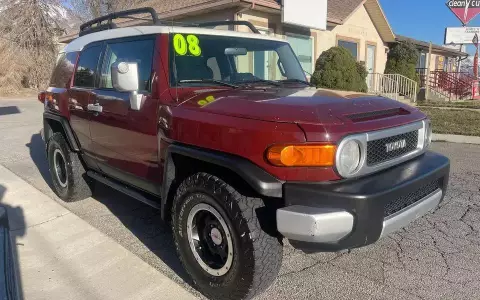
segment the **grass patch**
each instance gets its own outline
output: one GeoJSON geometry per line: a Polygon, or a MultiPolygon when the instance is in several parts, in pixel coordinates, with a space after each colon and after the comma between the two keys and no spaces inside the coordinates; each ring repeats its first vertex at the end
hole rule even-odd
{"type": "Polygon", "coordinates": [[[447,109],[449,110],[427,107],[420,107],[420,110],[428,115],[432,122],[433,126],[433,133],[452,134],[474,136],[480,136],[480,111],[476,111],[456,109],[447,109]]]}
{"type": "Polygon", "coordinates": [[[444,101],[419,101],[417,102],[417,106],[422,107],[440,107],[459,108],[463,108],[480,109],[480,101],[476,100],[469,100],[467,101],[450,102],[444,101]]]}

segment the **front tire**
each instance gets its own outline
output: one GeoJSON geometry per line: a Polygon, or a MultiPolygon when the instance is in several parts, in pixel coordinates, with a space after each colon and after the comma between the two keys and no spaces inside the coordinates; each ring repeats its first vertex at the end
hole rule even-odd
{"type": "Polygon", "coordinates": [[[62,134],[57,132],[50,137],[47,143],[47,154],[50,173],[52,178],[53,188],[58,197],[67,202],[73,202],[85,199],[92,195],[92,182],[88,179],[84,168],[79,158],[78,154],[70,150],[69,146],[65,140],[62,134]]]}
{"type": "Polygon", "coordinates": [[[268,234],[261,229],[257,213],[262,209],[266,209],[262,199],[244,196],[228,184],[216,177],[206,173],[198,173],[184,180],[177,190],[172,209],[172,225],[175,244],[182,264],[193,280],[199,291],[210,299],[234,300],[241,299],[250,299],[266,290],[274,281],[281,266],[283,248],[278,238],[268,234]]]}

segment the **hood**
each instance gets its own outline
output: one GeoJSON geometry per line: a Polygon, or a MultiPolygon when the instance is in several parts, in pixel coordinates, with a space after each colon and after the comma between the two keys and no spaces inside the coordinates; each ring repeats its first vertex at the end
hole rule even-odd
{"type": "Polygon", "coordinates": [[[399,114],[405,115],[416,109],[400,102],[385,98],[356,92],[347,92],[312,88],[279,88],[257,89],[203,90],[198,90],[187,96],[181,105],[186,108],[197,109],[217,114],[228,115],[244,118],[276,122],[284,122],[302,124],[332,125],[391,116],[399,114]]]}

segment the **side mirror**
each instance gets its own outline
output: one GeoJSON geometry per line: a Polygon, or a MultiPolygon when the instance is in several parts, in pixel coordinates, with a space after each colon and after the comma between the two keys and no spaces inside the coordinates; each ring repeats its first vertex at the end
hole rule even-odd
{"type": "Polygon", "coordinates": [[[130,96],[130,106],[132,110],[140,110],[141,107],[142,95],[138,95],[139,83],[138,67],[137,63],[125,62],[115,62],[111,67],[112,86],[117,90],[123,92],[129,92],[130,96]]]}

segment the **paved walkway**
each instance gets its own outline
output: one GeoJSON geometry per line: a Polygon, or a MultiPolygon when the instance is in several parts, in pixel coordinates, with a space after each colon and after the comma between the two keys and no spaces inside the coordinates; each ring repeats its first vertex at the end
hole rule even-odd
{"type": "Polygon", "coordinates": [[[440,134],[434,133],[432,137],[433,142],[434,141],[439,141],[455,143],[471,144],[475,144],[479,145],[480,143],[480,137],[474,136],[453,135],[451,134],[440,134]]]}
{"type": "Polygon", "coordinates": [[[27,183],[4,167],[0,165],[0,205],[6,206],[8,212],[13,242],[16,246],[17,260],[21,293],[24,299],[90,299],[114,300],[125,299],[196,299],[191,294],[133,254],[68,210],[27,183]]]}

